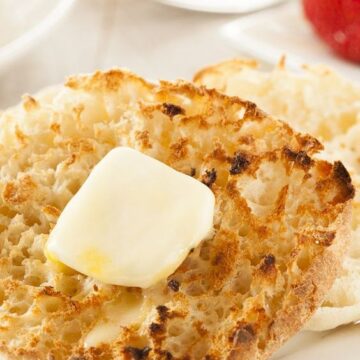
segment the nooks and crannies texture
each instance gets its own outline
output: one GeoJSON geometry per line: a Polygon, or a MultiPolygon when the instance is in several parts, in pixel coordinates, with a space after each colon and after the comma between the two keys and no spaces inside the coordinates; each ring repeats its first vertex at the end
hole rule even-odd
{"type": "Polygon", "coordinates": [[[128,72],[113,70],[108,72],[70,78],[64,87],[47,90],[36,97],[25,96],[22,104],[3,113],[0,118],[0,351],[15,359],[265,359],[283,342],[303,325],[322,301],[337,273],[348,234],[350,215],[349,201],[355,193],[348,173],[340,161],[333,164],[312,158],[323,147],[313,137],[296,133],[287,125],[263,113],[253,103],[230,97],[183,82],[151,84],[128,72]],[[94,166],[108,151],[119,145],[133,147],[207,184],[217,197],[213,237],[196,247],[174,274],[162,282],[145,290],[106,285],[71,270],[51,264],[44,255],[44,245],[63,208],[80,187],[94,166]],[[127,299],[142,304],[140,318],[136,324],[118,327],[114,339],[107,344],[87,348],[83,345],[89,332],[104,317],[113,318],[111,311],[119,304],[126,304],[127,299]]]}
{"type": "Polygon", "coordinates": [[[359,140],[360,130],[360,87],[354,83],[344,79],[326,67],[320,66],[306,67],[301,74],[295,74],[285,69],[283,58],[272,72],[259,71],[257,61],[237,59],[224,62],[199,71],[195,77],[195,82],[221,91],[229,95],[242,97],[255,102],[267,112],[284,120],[297,130],[310,134],[321,140],[326,150],[320,154],[322,158],[331,161],[341,160],[350,172],[356,192],[352,208],[352,241],[342,265],[342,270],[322,305],[307,325],[307,329],[316,330],[326,330],[360,319],[360,185],[360,144],[359,140]]]}

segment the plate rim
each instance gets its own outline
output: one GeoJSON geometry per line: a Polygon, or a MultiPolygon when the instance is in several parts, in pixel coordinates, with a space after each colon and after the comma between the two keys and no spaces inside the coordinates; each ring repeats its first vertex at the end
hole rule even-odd
{"type": "Polygon", "coordinates": [[[263,42],[259,42],[258,38],[252,38],[247,35],[242,35],[241,31],[249,28],[249,24],[253,24],[256,21],[261,23],[261,20],[269,16],[266,12],[272,12],[282,8],[288,8],[288,10],[292,12],[301,9],[299,1],[291,0],[278,7],[272,9],[268,9],[263,12],[256,13],[233,20],[221,26],[220,31],[223,37],[231,43],[235,48],[239,49],[239,42],[241,42],[241,47],[244,53],[256,58],[271,65],[277,65],[282,55],[286,55],[286,64],[288,68],[296,72],[300,72],[304,65],[309,64],[323,64],[333,69],[342,76],[349,79],[355,83],[360,84],[360,77],[353,77],[357,66],[340,58],[335,57],[333,58],[339,62],[339,67],[334,64],[327,64],[323,59],[315,60],[310,60],[300,56],[290,51],[282,50],[276,46],[267,44],[263,42]]]}

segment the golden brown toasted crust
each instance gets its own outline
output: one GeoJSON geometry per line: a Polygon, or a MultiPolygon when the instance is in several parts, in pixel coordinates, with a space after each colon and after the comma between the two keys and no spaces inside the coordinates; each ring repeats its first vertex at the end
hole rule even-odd
{"type": "Polygon", "coordinates": [[[239,96],[255,102],[263,109],[269,113],[286,121],[294,128],[312,135],[322,140],[325,150],[320,157],[335,161],[336,180],[344,183],[344,194],[353,195],[354,187],[346,188],[346,182],[349,176],[338,159],[342,161],[350,172],[356,191],[352,207],[352,240],[343,262],[341,272],[326,297],[321,307],[307,324],[305,329],[318,331],[331,329],[340,325],[358,321],[360,317],[360,269],[360,191],[360,166],[359,158],[360,148],[358,139],[360,131],[360,85],[343,78],[330,69],[323,66],[304,66],[301,72],[294,73],[286,69],[284,57],[277,66],[270,71],[259,70],[251,62],[238,59],[228,60],[199,71],[195,76],[196,83],[220,90],[228,95],[239,96]]]}
{"type": "Polygon", "coordinates": [[[5,112],[0,119],[0,194],[0,238],[3,248],[0,258],[0,295],[3,311],[0,315],[0,350],[11,357],[22,359],[208,359],[265,359],[310,317],[334,279],[346,242],[350,219],[349,206],[353,192],[350,178],[342,165],[317,160],[312,156],[323,148],[315,138],[294,132],[288,125],[265,114],[252,103],[184,82],[151,84],[132,74],[121,70],[112,70],[108,72],[69,78],[66,88],[26,100],[23,106],[5,112]],[[43,250],[48,235],[65,205],[76,192],[97,162],[114,147],[120,145],[133,147],[203,182],[212,189],[216,198],[214,235],[201,243],[169,278],[147,289],[126,288],[103,284],[71,270],[57,267],[46,259],[43,250]],[[108,343],[86,345],[89,333],[104,320],[111,321],[118,316],[114,309],[126,306],[127,299],[142,304],[141,319],[122,326],[108,343]]]}
{"type": "Polygon", "coordinates": [[[336,229],[338,229],[336,237],[333,241],[334,245],[326,249],[322,258],[317,259],[310,267],[306,276],[302,283],[292,289],[289,298],[294,297],[300,297],[303,301],[279,314],[277,319],[272,327],[272,338],[276,340],[269,344],[264,359],[269,356],[290,336],[300,330],[314,312],[322,303],[329,289],[332,285],[341,267],[341,260],[351,240],[351,233],[348,224],[351,218],[351,205],[349,204],[346,208],[342,216],[337,219],[336,229]],[[329,269],[325,273],[321,273],[324,268],[329,269]]]}
{"type": "MultiPolygon", "coordinates": [[[[203,68],[196,72],[193,78],[193,82],[202,84],[204,82],[204,78],[208,78],[208,77],[213,75],[218,76],[217,80],[220,81],[222,80],[218,78],[223,75],[223,68],[225,68],[227,73],[235,73],[241,71],[245,68],[249,68],[256,69],[259,67],[259,63],[254,59],[233,58],[222,62],[217,64],[208,66],[203,68]]],[[[218,82],[216,88],[220,91],[224,89],[220,89],[219,83],[218,82]]]]}

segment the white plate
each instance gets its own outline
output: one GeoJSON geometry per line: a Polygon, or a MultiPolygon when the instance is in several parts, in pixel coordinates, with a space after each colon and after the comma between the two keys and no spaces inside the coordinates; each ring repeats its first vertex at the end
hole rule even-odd
{"type": "Polygon", "coordinates": [[[244,13],[254,11],[280,2],[285,0],[157,0],[157,1],[167,5],[178,7],[191,10],[208,12],[225,13],[244,13]]]}
{"type": "MultiPolygon", "coordinates": [[[[73,4],[75,0],[60,0],[42,1],[38,0],[31,3],[21,4],[26,5],[19,8],[20,2],[13,1],[14,10],[10,17],[3,13],[0,15],[5,16],[6,24],[3,21],[0,25],[0,32],[2,25],[7,26],[7,30],[12,29],[5,35],[3,31],[0,47],[0,71],[5,69],[9,63],[25,53],[28,49],[35,45],[44,36],[48,34],[53,26],[63,17],[73,4]]],[[[11,2],[5,0],[3,4],[6,11],[11,11],[11,2]]]]}
{"type": "Polygon", "coordinates": [[[295,70],[305,63],[323,63],[335,69],[347,77],[360,82],[360,66],[343,60],[335,55],[328,46],[321,41],[314,33],[310,25],[303,16],[302,10],[298,1],[291,1],[291,2],[244,17],[226,24],[221,30],[225,37],[231,41],[233,45],[241,51],[271,64],[276,64],[282,55],[286,53],[288,66],[295,70]]]}
{"type": "Polygon", "coordinates": [[[360,352],[360,325],[349,325],[334,330],[323,332],[312,332],[308,331],[299,333],[274,355],[272,360],[326,360],[358,360],[360,352]]]}

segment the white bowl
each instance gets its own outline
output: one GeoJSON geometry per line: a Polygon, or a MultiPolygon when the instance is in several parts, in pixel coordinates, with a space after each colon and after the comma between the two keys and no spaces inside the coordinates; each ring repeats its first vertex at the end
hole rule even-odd
{"type": "Polygon", "coordinates": [[[10,0],[0,0],[0,71],[2,71],[13,61],[17,58],[22,55],[39,41],[43,37],[49,33],[51,29],[67,12],[73,4],[75,0],[27,0],[26,2],[10,0]],[[11,16],[8,15],[11,11],[11,16]]]}
{"type": "Polygon", "coordinates": [[[207,12],[220,13],[245,13],[255,11],[273,5],[286,0],[156,0],[159,2],[168,5],[181,8],[190,10],[207,12]]]}

